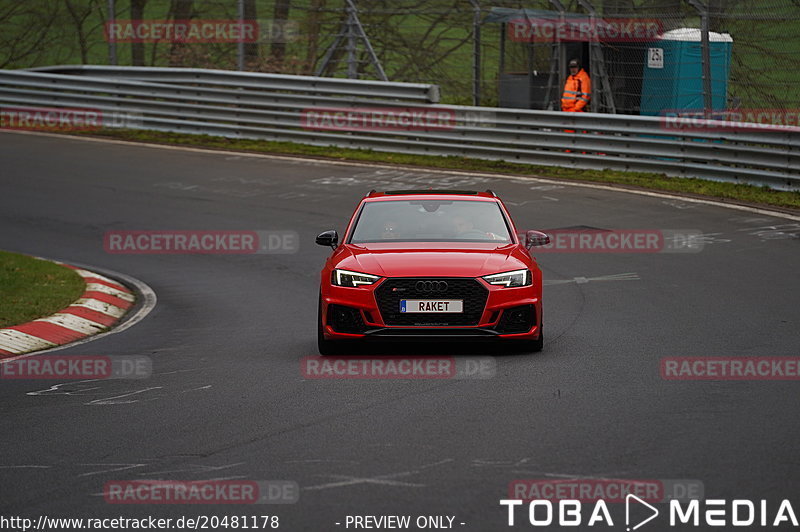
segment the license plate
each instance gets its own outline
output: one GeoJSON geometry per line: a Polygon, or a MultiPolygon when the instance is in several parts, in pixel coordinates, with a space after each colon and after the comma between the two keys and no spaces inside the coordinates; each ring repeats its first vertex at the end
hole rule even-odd
{"type": "Polygon", "coordinates": [[[400,300],[400,313],[463,313],[463,300],[400,300]]]}

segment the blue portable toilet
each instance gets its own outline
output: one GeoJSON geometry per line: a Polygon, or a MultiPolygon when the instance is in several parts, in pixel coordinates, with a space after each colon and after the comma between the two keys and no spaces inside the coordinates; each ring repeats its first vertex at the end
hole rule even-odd
{"type": "MultiPolygon", "coordinates": [[[[658,41],[650,42],[644,66],[640,112],[641,115],[660,115],[666,111],[680,110],[693,111],[703,110],[704,106],[702,66],[701,30],[692,28],[681,28],[665,32],[658,41]]],[[[727,106],[727,93],[730,71],[732,46],[733,40],[729,34],[709,32],[709,49],[712,84],[712,110],[724,110],[727,106]]]]}

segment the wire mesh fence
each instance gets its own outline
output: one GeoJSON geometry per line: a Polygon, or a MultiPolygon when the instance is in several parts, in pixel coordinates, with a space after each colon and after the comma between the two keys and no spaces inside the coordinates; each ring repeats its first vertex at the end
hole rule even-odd
{"type": "Polygon", "coordinates": [[[490,0],[28,0],[24,2],[0,2],[0,67],[9,69],[58,64],[107,64],[212,68],[379,79],[382,70],[390,81],[433,83],[440,85],[444,103],[517,107],[533,109],[559,109],[570,58],[577,58],[591,79],[591,111],[627,114],[661,114],[672,109],[726,112],[741,110],[744,121],[761,111],[779,113],[787,123],[800,104],[800,0],[530,0],[526,1],[490,0]],[[246,29],[237,23],[241,18],[250,24],[246,29]]]}

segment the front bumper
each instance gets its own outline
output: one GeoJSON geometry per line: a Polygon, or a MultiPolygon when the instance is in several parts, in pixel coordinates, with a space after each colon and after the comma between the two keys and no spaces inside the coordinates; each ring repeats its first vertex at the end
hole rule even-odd
{"type": "MultiPolygon", "coordinates": [[[[326,339],[348,339],[421,340],[485,340],[508,339],[531,340],[537,339],[540,333],[542,308],[540,287],[532,286],[513,288],[490,285],[481,279],[471,279],[487,292],[485,302],[476,307],[465,300],[465,308],[473,311],[468,320],[448,314],[453,319],[441,318],[442,323],[436,323],[442,315],[419,315],[417,320],[391,313],[379,290],[383,284],[398,278],[388,278],[380,281],[374,285],[351,288],[330,285],[322,287],[322,313],[323,333],[326,339]]],[[[425,297],[410,292],[406,297],[438,299],[429,295],[425,297]]],[[[437,298],[447,299],[452,297],[446,293],[437,298]]]]}

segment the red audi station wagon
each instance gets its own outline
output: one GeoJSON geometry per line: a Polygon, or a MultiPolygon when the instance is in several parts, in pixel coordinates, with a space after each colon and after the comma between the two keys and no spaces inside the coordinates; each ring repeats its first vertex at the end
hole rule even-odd
{"type": "Polygon", "coordinates": [[[349,340],[383,339],[392,341],[409,339],[496,340],[529,351],[540,351],[543,346],[542,319],[542,274],[529,248],[550,243],[548,236],[538,231],[528,231],[520,238],[505,206],[493,192],[442,190],[399,190],[380,193],[373,191],[363,198],[351,219],[341,242],[336,231],[327,231],[317,236],[316,243],[334,248],[321,273],[318,319],[319,352],[324,355],[343,354],[349,340]]]}

